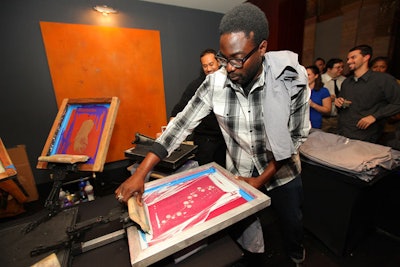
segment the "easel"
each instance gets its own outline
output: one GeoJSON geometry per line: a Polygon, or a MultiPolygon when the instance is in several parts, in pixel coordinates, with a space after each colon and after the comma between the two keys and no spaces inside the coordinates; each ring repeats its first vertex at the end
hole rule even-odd
{"type": "Polygon", "coordinates": [[[25,190],[18,180],[17,175],[17,171],[0,137],[0,188],[2,196],[1,197],[1,208],[6,210],[8,198],[10,194],[14,197],[18,203],[24,203],[27,199],[27,194],[25,190]]]}
{"type": "MultiPolygon", "coordinates": [[[[66,232],[67,236],[65,239],[50,245],[36,247],[30,252],[31,256],[36,256],[51,251],[61,249],[69,249],[73,256],[110,243],[120,239],[126,236],[125,231],[126,228],[135,224],[129,220],[129,216],[125,206],[121,204],[120,207],[113,209],[105,216],[100,216],[78,223],[74,223],[72,227],[67,227],[66,232]],[[115,220],[119,220],[122,224],[122,229],[94,239],[86,242],[78,242],[85,232],[99,225],[106,224],[115,220]]],[[[32,229],[41,223],[51,218],[59,213],[62,209],[58,198],[60,189],[68,173],[77,171],[80,163],[86,162],[87,160],[86,156],[73,156],[78,162],[69,163],[49,162],[49,169],[53,169],[54,183],[51,191],[45,203],[45,207],[48,209],[49,213],[45,216],[34,222],[29,225],[32,229]]],[[[51,157],[50,158],[40,159],[50,161],[51,157]]],[[[59,161],[59,157],[52,157],[58,161],[59,161]]],[[[67,157],[70,158],[69,154],[67,157]]]]}
{"type": "MultiPolygon", "coordinates": [[[[52,127],[41,155],[38,159],[37,169],[52,170],[53,185],[50,193],[46,200],[45,207],[48,212],[46,215],[31,223],[23,230],[28,233],[40,224],[50,219],[56,215],[62,210],[59,198],[59,193],[65,179],[71,173],[75,173],[79,171],[95,173],[103,171],[105,161],[112,132],[116,118],[119,100],[116,96],[111,98],[69,99],[64,99],[52,127]]],[[[115,217],[115,214],[105,217],[95,218],[87,222],[67,228],[68,239],[56,244],[44,247],[39,247],[31,251],[31,255],[37,255],[50,250],[54,250],[60,248],[71,247],[78,237],[86,230],[100,223],[106,223],[111,219],[115,217]]]]}
{"type": "Polygon", "coordinates": [[[56,215],[61,211],[61,206],[59,198],[59,193],[65,179],[69,173],[78,171],[78,163],[83,163],[87,161],[89,157],[80,155],[55,155],[47,157],[39,157],[39,160],[44,161],[48,163],[48,169],[54,171],[51,175],[53,179],[53,185],[51,190],[46,200],[44,205],[48,212],[46,215],[38,219],[27,225],[23,230],[24,233],[27,233],[31,231],[40,224],[50,219],[56,215]]]}

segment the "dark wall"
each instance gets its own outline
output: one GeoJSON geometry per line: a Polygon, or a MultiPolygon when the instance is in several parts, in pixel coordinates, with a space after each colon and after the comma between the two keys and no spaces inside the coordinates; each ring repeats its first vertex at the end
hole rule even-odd
{"type": "MultiPolygon", "coordinates": [[[[35,169],[37,158],[40,155],[58,110],[56,102],[44,47],[39,24],[40,21],[57,22],[75,24],[98,25],[99,21],[94,19],[97,14],[92,10],[92,6],[99,3],[93,1],[71,0],[38,0],[34,1],[12,0],[3,0],[0,19],[1,28],[0,33],[1,39],[0,44],[2,63],[0,75],[1,87],[1,106],[0,135],[6,147],[12,147],[21,144],[25,144],[37,184],[49,181],[48,172],[35,169]]],[[[218,27],[222,14],[150,3],[134,0],[125,1],[121,0],[110,0],[101,2],[119,10],[118,14],[109,16],[115,16],[112,24],[105,23],[101,26],[107,26],[156,30],[160,31],[163,67],[164,87],[165,91],[167,114],[171,111],[187,84],[197,76],[200,70],[199,57],[200,51],[208,47],[218,49],[219,44],[218,27]]]]}
{"type": "Polygon", "coordinates": [[[392,38],[392,43],[391,48],[388,55],[392,55],[391,66],[390,73],[394,76],[399,80],[400,78],[400,5],[398,5],[396,10],[394,22],[393,20],[393,30],[394,34],[392,38]]]}
{"type": "Polygon", "coordinates": [[[301,59],[303,48],[303,41],[305,17],[307,3],[306,0],[276,0],[272,1],[258,0],[251,0],[247,1],[256,5],[262,9],[268,18],[270,30],[270,34],[268,42],[268,51],[283,50],[290,50],[297,53],[301,63],[301,59]]]}

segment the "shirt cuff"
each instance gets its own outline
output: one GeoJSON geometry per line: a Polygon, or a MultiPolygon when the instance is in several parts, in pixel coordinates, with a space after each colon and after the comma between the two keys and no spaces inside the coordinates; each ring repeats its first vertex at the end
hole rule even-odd
{"type": "Polygon", "coordinates": [[[150,152],[151,152],[157,155],[160,159],[164,159],[168,154],[168,152],[160,143],[154,142],[150,150],[150,152]]]}

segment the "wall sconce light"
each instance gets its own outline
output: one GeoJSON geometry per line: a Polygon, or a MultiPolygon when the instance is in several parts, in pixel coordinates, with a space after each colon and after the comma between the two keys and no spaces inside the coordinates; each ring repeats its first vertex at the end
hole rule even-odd
{"type": "Polygon", "coordinates": [[[108,16],[108,14],[115,14],[119,12],[115,9],[106,5],[97,5],[93,7],[94,10],[101,13],[105,16],[108,16]]]}

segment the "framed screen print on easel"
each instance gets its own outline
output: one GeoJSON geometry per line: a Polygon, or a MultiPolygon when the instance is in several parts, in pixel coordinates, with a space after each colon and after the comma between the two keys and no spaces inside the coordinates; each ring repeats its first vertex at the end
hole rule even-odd
{"type": "MultiPolygon", "coordinates": [[[[119,100],[116,96],[109,98],[71,99],[64,99],[48,136],[40,158],[58,155],[65,155],[76,156],[83,155],[88,157],[87,161],[78,165],[78,170],[83,171],[101,172],[103,169],[116,117],[119,104],[119,100]]],[[[48,162],[44,160],[39,160],[37,166],[40,169],[47,169],[48,162]]]]}

